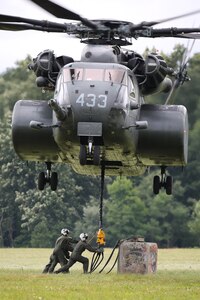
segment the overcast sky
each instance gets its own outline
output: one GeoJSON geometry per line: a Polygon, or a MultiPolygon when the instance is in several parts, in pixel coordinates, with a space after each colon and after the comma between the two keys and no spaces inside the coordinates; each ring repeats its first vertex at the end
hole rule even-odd
{"type": "MultiPolygon", "coordinates": [[[[53,0],[61,5],[78,13],[82,16],[91,19],[117,19],[130,21],[134,23],[138,23],[142,21],[147,21],[158,20],[182,14],[200,9],[200,0],[120,0],[53,0]]],[[[79,40],[68,38],[67,35],[56,33],[58,34],[30,31],[16,32],[4,31],[0,30],[0,72],[5,71],[7,67],[13,67],[16,61],[24,59],[28,53],[33,57],[43,50],[48,49],[53,49],[56,55],[61,55],[63,54],[71,56],[76,60],[80,59],[81,51],[83,45],[80,44],[79,40]]],[[[33,4],[28,0],[0,0],[0,14],[5,14],[38,19],[39,20],[53,20],[58,22],[63,20],[56,19],[42,9],[33,4]]],[[[187,44],[187,40],[183,39],[166,38],[152,39],[141,38],[133,42],[133,46],[128,48],[136,51],[142,54],[147,46],[150,48],[155,46],[158,51],[163,51],[169,54],[177,43],[187,44]]],[[[200,12],[199,14],[164,23],[155,28],[174,27],[200,27],[200,12]]],[[[200,40],[197,40],[194,46],[193,53],[200,52],[200,40]]]]}

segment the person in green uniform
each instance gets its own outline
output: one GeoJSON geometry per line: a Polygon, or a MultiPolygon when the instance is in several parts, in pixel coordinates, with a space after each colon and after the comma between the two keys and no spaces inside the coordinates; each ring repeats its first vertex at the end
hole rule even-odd
{"type": "Polygon", "coordinates": [[[79,262],[83,264],[83,273],[88,273],[89,261],[90,260],[86,257],[82,256],[82,253],[86,250],[90,251],[91,252],[97,252],[97,254],[100,250],[98,248],[94,248],[87,242],[88,236],[88,234],[86,233],[81,233],[80,236],[80,241],[76,244],[72,253],[67,264],[63,266],[53,273],[57,274],[60,273],[65,273],[69,271],[69,268],[73,266],[76,262],[79,262]]]}
{"type": "Polygon", "coordinates": [[[53,273],[53,272],[55,268],[58,263],[62,266],[66,265],[70,256],[70,253],[68,253],[73,251],[73,243],[77,243],[78,241],[69,236],[69,232],[70,232],[67,228],[63,228],[61,231],[61,235],[56,241],[54,249],[52,254],[51,254],[49,262],[45,267],[43,271],[43,273],[53,273]]]}

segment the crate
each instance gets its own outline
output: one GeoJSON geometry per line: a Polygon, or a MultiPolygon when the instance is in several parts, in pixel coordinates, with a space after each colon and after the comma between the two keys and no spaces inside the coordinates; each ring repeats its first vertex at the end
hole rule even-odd
{"type": "Polygon", "coordinates": [[[155,273],[157,269],[157,258],[158,248],[156,243],[151,243],[143,241],[136,240],[135,238],[132,239],[124,240],[120,243],[119,248],[118,271],[120,273],[129,273],[142,274],[155,273]]]}

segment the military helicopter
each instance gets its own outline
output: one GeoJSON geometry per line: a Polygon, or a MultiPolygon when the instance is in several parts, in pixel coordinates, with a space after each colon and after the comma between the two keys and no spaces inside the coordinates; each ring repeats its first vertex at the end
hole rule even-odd
{"type": "Polygon", "coordinates": [[[45,50],[38,54],[29,67],[35,73],[37,86],[45,90],[54,90],[54,97],[48,101],[38,100],[18,100],[14,106],[12,120],[12,138],[15,151],[22,160],[42,162],[46,162],[46,172],[40,172],[38,180],[38,189],[43,190],[47,182],[55,192],[58,182],[58,176],[56,172],[52,172],[52,163],[65,163],[70,165],[74,171],[81,174],[92,175],[106,174],[112,176],[122,175],[129,176],[136,176],[141,175],[152,166],[158,166],[162,172],[153,178],[153,193],[157,195],[162,187],[169,196],[172,192],[172,176],[167,175],[166,168],[170,166],[183,166],[187,165],[188,139],[188,125],[187,110],[183,105],[171,105],[171,96],[176,88],[189,79],[186,70],[186,62],[177,73],[168,66],[162,56],[156,53],[149,53],[146,58],[133,51],[127,50],[123,47],[132,45],[132,40],[141,37],[151,38],[162,37],[175,37],[191,39],[199,39],[200,28],[172,28],[154,29],[152,26],[174,19],[199,13],[200,10],[183,15],[162,20],[135,24],[131,22],[118,20],[90,20],[51,1],[45,0],[30,0],[56,17],[73,21],[66,23],[60,23],[48,21],[42,21],[7,15],[0,15],[0,30],[33,30],[62,33],[66,33],[79,39],[85,46],[82,52],[80,61],[76,61],[71,57],[64,55],[56,57],[52,50],[45,50]],[[145,104],[145,96],[160,92],[168,94],[165,104],[145,104]]]}

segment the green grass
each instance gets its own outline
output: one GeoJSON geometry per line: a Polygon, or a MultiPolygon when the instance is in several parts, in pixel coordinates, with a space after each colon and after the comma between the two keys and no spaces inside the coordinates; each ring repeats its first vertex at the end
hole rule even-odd
{"type": "MultiPolygon", "coordinates": [[[[131,300],[135,299],[139,300],[154,299],[158,300],[163,299],[179,299],[183,300],[200,299],[200,249],[160,249],[158,255],[158,270],[156,274],[141,275],[131,274],[117,274],[116,268],[109,274],[95,272],[89,275],[82,275],[82,265],[77,263],[72,268],[70,274],[49,275],[41,274],[43,267],[48,261],[51,249],[0,249],[0,299],[19,300],[32,300],[36,299],[41,300],[57,299],[78,300],[109,300],[113,299],[118,300],[131,300]]],[[[106,249],[105,256],[108,257],[110,253],[110,249],[106,249]]],[[[113,260],[108,266],[107,270],[112,266],[113,260]]]]}

